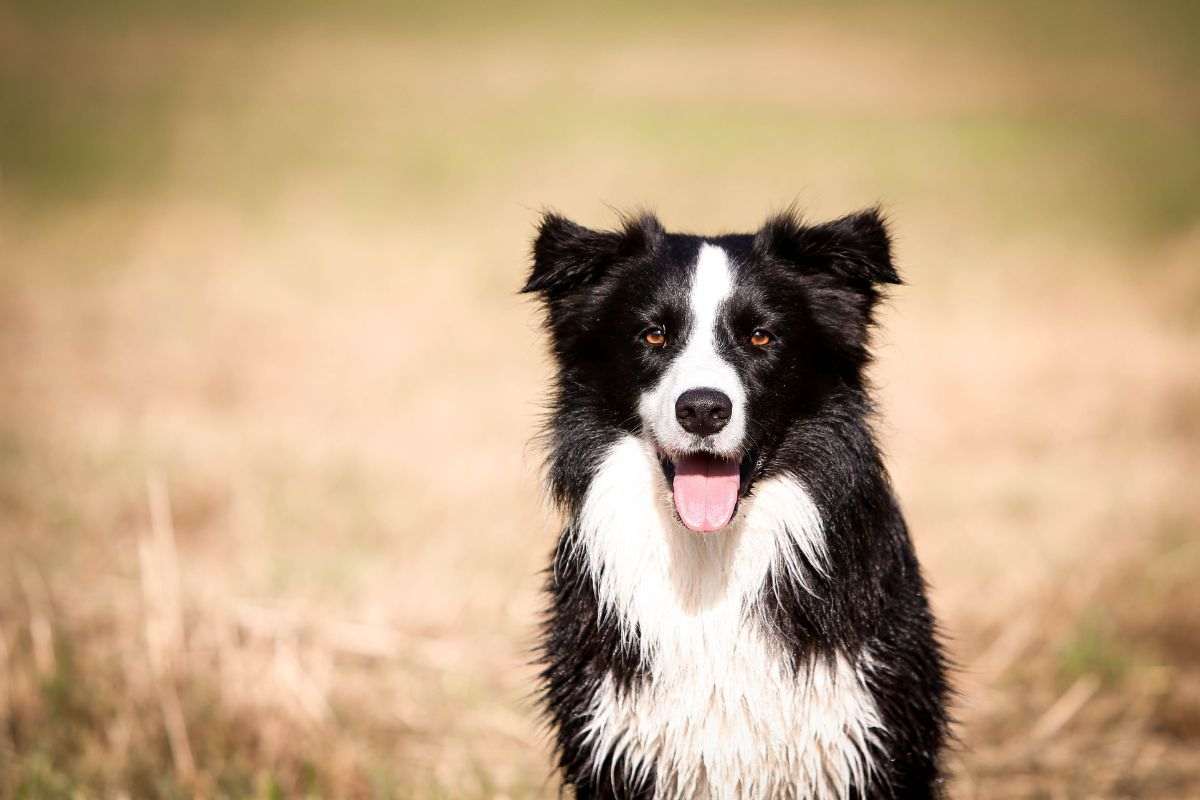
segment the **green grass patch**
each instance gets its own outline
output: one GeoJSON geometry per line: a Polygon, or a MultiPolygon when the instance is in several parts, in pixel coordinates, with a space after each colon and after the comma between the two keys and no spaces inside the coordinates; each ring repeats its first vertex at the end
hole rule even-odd
{"type": "Polygon", "coordinates": [[[1069,684],[1086,675],[1098,676],[1106,685],[1118,685],[1131,669],[1131,660],[1127,643],[1122,640],[1112,619],[1103,610],[1091,609],[1082,614],[1073,630],[1060,648],[1058,655],[1058,673],[1063,683],[1069,684]]]}

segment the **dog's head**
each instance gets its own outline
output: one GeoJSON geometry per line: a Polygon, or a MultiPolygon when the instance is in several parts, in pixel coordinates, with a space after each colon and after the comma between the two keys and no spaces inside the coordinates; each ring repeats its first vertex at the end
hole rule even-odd
{"type": "Polygon", "coordinates": [[[806,226],[790,211],[771,219],[755,234],[708,237],[667,233],[652,215],[629,218],[619,230],[595,232],[552,213],[543,217],[533,249],[533,268],[523,291],[540,294],[547,310],[547,326],[559,372],[557,414],[585,421],[590,428],[641,435],[658,455],[680,519],[691,530],[710,533],[726,526],[755,482],[778,467],[774,456],[794,428],[829,410],[824,405],[842,388],[859,387],[868,355],[868,335],[881,284],[898,283],[885,224],[877,210],[868,210],[823,224],[806,226]]]}

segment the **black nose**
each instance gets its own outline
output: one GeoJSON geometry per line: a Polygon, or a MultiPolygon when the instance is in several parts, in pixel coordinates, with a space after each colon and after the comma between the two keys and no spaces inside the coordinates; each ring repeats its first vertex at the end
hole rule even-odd
{"type": "Polygon", "coordinates": [[[722,430],[729,421],[732,411],[732,403],[728,396],[721,391],[709,388],[690,389],[680,395],[675,404],[676,417],[680,424],[687,432],[702,436],[712,435],[722,430]]]}

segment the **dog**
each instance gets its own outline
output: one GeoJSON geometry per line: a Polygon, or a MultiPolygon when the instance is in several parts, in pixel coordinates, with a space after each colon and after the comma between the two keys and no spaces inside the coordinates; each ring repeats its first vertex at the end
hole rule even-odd
{"type": "Polygon", "coordinates": [[[885,221],[879,209],[809,226],[792,209],[772,217],[755,233],[707,237],[669,232],[650,214],[623,217],[617,230],[591,230],[552,212],[542,217],[532,249],[532,267],[522,291],[538,297],[556,371],[546,431],[548,494],[566,519],[548,570],[549,607],[539,646],[541,700],[555,739],[558,769],[576,798],[734,799],[741,798],[916,798],[941,796],[940,755],[948,736],[946,664],[909,534],[873,435],[871,391],[865,376],[875,309],[888,285],[900,283],[885,221]]]}

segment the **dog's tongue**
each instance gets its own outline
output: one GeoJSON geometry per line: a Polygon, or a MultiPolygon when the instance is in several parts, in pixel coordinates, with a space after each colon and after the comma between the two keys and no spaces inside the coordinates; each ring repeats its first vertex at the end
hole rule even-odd
{"type": "Polygon", "coordinates": [[[705,455],[690,455],[679,459],[675,464],[673,490],[675,506],[685,525],[691,530],[704,533],[718,530],[726,525],[732,517],[737,502],[740,479],[737,461],[720,459],[705,455]]]}

